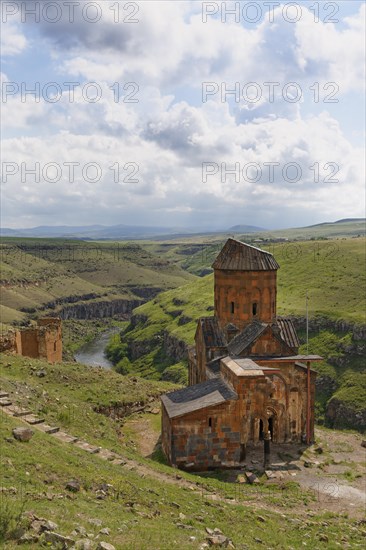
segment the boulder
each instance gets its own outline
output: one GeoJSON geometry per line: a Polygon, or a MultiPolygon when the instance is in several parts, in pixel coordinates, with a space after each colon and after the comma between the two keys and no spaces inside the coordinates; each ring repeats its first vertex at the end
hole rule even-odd
{"type": "Polygon", "coordinates": [[[98,543],[96,550],[116,550],[114,546],[112,544],[102,541],[98,543]]]}
{"type": "Polygon", "coordinates": [[[46,543],[50,543],[52,544],[61,546],[63,548],[70,548],[75,545],[75,541],[74,540],[68,537],[66,537],[58,533],[49,531],[45,531],[44,535],[46,543]]]}
{"type": "Polygon", "coordinates": [[[218,535],[213,535],[207,538],[208,542],[211,546],[215,546],[228,547],[230,542],[231,542],[225,535],[217,534],[218,535]]]}
{"type": "Polygon", "coordinates": [[[18,540],[19,544],[34,544],[38,542],[39,540],[39,536],[35,534],[28,533],[24,533],[18,540]]]}
{"type": "Polygon", "coordinates": [[[74,480],[70,480],[70,481],[66,483],[65,488],[70,491],[73,492],[79,492],[80,490],[80,484],[78,481],[74,480]]]}
{"type": "Polygon", "coordinates": [[[81,539],[77,541],[76,542],[74,548],[80,550],[92,550],[93,546],[93,542],[91,540],[87,539],[81,539]]]}
{"type": "Polygon", "coordinates": [[[18,427],[20,428],[15,428],[11,431],[15,439],[19,441],[26,442],[27,442],[31,439],[34,434],[33,430],[29,428],[25,427],[18,427]]]}

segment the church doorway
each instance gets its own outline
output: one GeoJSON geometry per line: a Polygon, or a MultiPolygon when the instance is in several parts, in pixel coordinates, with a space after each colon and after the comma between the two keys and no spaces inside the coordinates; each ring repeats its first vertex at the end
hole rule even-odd
{"type": "Polygon", "coordinates": [[[259,439],[261,442],[264,438],[264,425],[262,419],[260,419],[259,424],[259,439]]]}
{"type": "Polygon", "coordinates": [[[273,437],[274,433],[273,434],[274,427],[273,416],[271,416],[268,420],[268,429],[270,433],[270,437],[271,441],[273,441],[273,437]]]}
{"type": "Polygon", "coordinates": [[[270,433],[270,438],[272,442],[277,443],[278,441],[278,420],[277,411],[271,407],[267,409],[268,429],[270,433]]]}

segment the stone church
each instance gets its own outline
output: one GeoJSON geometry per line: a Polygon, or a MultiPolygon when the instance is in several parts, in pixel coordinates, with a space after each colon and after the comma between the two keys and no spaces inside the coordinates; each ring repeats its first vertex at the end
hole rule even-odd
{"type": "Polygon", "coordinates": [[[189,387],[162,395],[162,447],[171,465],[183,468],[201,470],[218,467],[235,467],[245,460],[247,450],[264,439],[270,439],[273,443],[312,442],[314,431],[315,372],[310,366],[313,361],[322,360],[319,356],[298,354],[299,341],[292,321],[276,315],[277,273],[279,266],[271,253],[229,238],[213,264],[214,274],[214,316],[199,318],[195,338],[195,347],[189,350],[189,387]]]}

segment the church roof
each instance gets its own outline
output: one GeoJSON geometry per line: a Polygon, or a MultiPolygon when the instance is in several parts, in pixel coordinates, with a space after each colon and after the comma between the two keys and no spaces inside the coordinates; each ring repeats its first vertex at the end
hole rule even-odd
{"type": "Polygon", "coordinates": [[[216,318],[212,316],[213,317],[203,317],[199,319],[206,348],[215,347],[226,347],[226,344],[223,333],[220,327],[216,318]]]}
{"type": "Polygon", "coordinates": [[[230,355],[238,355],[254,341],[255,341],[262,332],[267,328],[268,324],[260,322],[256,320],[250,323],[247,327],[228,343],[228,350],[230,355]]]}
{"type": "Polygon", "coordinates": [[[221,359],[222,359],[227,355],[224,355],[213,359],[206,364],[206,374],[208,371],[208,376],[211,378],[219,375],[220,373],[220,365],[221,359]]]}
{"type": "Polygon", "coordinates": [[[246,358],[228,356],[222,359],[222,361],[237,377],[245,377],[249,376],[262,377],[268,374],[274,374],[279,372],[278,368],[276,367],[261,366],[250,358],[246,357],[246,358]]]}
{"type": "Polygon", "coordinates": [[[237,399],[237,394],[220,378],[214,378],[209,380],[163,395],[161,399],[170,418],[178,417],[197,410],[222,403],[232,399],[237,399]]]}
{"type": "Polygon", "coordinates": [[[298,338],[295,328],[291,319],[278,317],[277,319],[277,323],[280,329],[280,336],[286,343],[290,348],[298,348],[300,344],[298,338]]]}
{"type": "Polygon", "coordinates": [[[272,254],[268,252],[242,242],[232,238],[229,238],[212,265],[213,269],[226,270],[257,271],[277,270],[279,266],[272,254]]]}
{"type": "MultiPolygon", "coordinates": [[[[257,320],[254,320],[246,327],[234,338],[228,344],[228,350],[231,355],[238,355],[258,338],[270,324],[262,323],[257,320]]],[[[287,318],[277,318],[277,324],[280,338],[292,349],[297,349],[299,346],[299,341],[292,320],[287,318]]],[[[271,325],[275,328],[277,325],[271,325]]]]}

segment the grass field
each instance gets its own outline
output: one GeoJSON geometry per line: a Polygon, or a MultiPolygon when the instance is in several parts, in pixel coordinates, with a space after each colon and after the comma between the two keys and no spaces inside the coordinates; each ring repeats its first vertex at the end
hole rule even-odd
{"type": "MultiPolygon", "coordinates": [[[[360,325],[365,324],[366,303],[364,290],[366,286],[365,253],[365,238],[354,238],[333,241],[313,241],[290,243],[278,243],[271,245],[269,249],[275,256],[281,266],[278,272],[278,291],[277,308],[280,315],[305,316],[305,299],[307,290],[309,298],[309,318],[323,318],[335,321],[343,320],[360,325]]],[[[201,316],[213,315],[213,275],[211,274],[179,288],[163,293],[135,310],[138,322],[127,328],[121,344],[116,336],[112,348],[118,361],[122,362],[125,372],[133,372],[152,379],[166,378],[185,383],[184,364],[177,364],[164,354],[160,336],[165,331],[193,346],[197,320],[201,316]],[[129,361],[127,342],[147,342],[148,351],[133,361],[129,361]]],[[[363,410],[365,401],[365,368],[363,359],[355,352],[350,352],[351,334],[346,337],[331,330],[326,334],[310,333],[309,352],[324,356],[325,360],[319,366],[319,375],[328,378],[333,389],[317,393],[317,421],[323,421],[327,401],[333,397],[337,397],[354,410],[363,410]],[[339,355],[343,361],[334,362],[339,355]]],[[[209,266],[218,252],[214,245],[203,251],[198,251],[187,260],[195,273],[209,266]]],[[[300,334],[304,343],[306,334],[300,334]]]]}
{"type": "MultiPolygon", "coordinates": [[[[335,320],[340,319],[361,324],[365,323],[366,304],[365,289],[366,281],[365,258],[365,239],[356,239],[339,240],[331,243],[320,241],[303,242],[287,244],[274,244],[269,248],[279,263],[277,310],[279,315],[290,315],[305,316],[306,306],[306,291],[309,294],[309,317],[322,316],[335,320]]],[[[213,275],[209,275],[179,288],[161,294],[154,299],[136,309],[135,313],[147,317],[147,322],[140,325],[133,331],[133,337],[138,340],[149,338],[161,329],[165,329],[192,345],[197,319],[202,316],[209,315],[213,305],[213,275]],[[178,324],[182,316],[192,320],[184,325],[178,324]]],[[[195,266],[208,267],[218,252],[209,250],[205,259],[200,252],[195,266]]]]}
{"type": "MultiPolygon", "coordinates": [[[[278,273],[278,310],[280,314],[286,314],[305,315],[305,295],[308,290],[310,316],[321,315],[334,319],[341,319],[361,323],[366,323],[366,303],[365,299],[366,277],[365,261],[366,257],[366,238],[353,238],[328,241],[323,240],[285,243],[261,244],[261,248],[273,253],[280,266],[278,273]]],[[[210,267],[222,246],[222,242],[204,247],[197,245],[194,248],[190,245],[193,255],[180,257],[179,262],[184,268],[195,274],[200,274],[210,271],[210,267]]],[[[168,254],[177,258],[178,250],[171,249],[168,254]]],[[[207,294],[207,298],[212,304],[212,300],[207,294]]],[[[207,288],[212,284],[207,281],[207,288]]]]}
{"type": "MultiPolygon", "coordinates": [[[[69,433],[114,450],[135,461],[135,468],[117,467],[70,444],[65,444],[37,431],[29,443],[16,442],[11,435],[12,428],[23,425],[21,420],[9,417],[0,411],[1,465],[1,507],[0,538],[3,549],[17,548],[15,528],[27,522],[22,513],[31,512],[57,523],[57,532],[75,538],[74,529],[84,529],[95,548],[98,539],[110,542],[119,550],[166,550],[177,547],[197,549],[207,538],[206,528],[218,528],[233,541],[236,548],[303,548],[304,536],[310,548],[337,548],[341,538],[343,547],[362,548],[364,531],[358,521],[341,514],[327,512],[318,507],[314,494],[302,489],[294,482],[255,486],[228,483],[220,471],[216,476],[195,475],[176,471],[155,460],[144,458],[126,442],[123,433],[124,419],[116,420],[95,412],[96,405],[131,405],[137,401],[146,403],[173,386],[120,376],[112,372],[66,363],[52,366],[37,360],[1,355],[1,388],[10,391],[19,404],[36,410],[49,422],[56,423],[69,433]],[[80,483],[80,491],[73,493],[64,488],[71,479],[80,483]],[[109,535],[99,533],[102,528],[109,528],[109,535]],[[37,377],[38,370],[45,370],[45,376],[37,377]],[[100,499],[101,487],[106,494],[100,499]]],[[[40,548],[41,542],[26,545],[32,550],[40,548]]]]}
{"type": "MultiPolygon", "coordinates": [[[[137,243],[93,243],[55,239],[21,239],[3,238],[1,246],[1,322],[6,325],[23,320],[29,315],[39,315],[42,307],[56,301],[56,311],[59,304],[63,302],[82,303],[102,300],[129,299],[138,298],[145,289],[149,292],[156,292],[178,286],[194,278],[181,268],[142,249],[137,243]]],[[[46,313],[52,313],[52,309],[46,307],[46,313]]]]}

